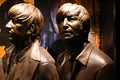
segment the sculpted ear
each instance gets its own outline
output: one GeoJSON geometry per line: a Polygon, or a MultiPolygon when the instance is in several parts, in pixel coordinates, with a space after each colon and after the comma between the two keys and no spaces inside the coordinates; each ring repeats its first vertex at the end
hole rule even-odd
{"type": "Polygon", "coordinates": [[[27,30],[27,34],[32,34],[34,32],[35,28],[34,29],[34,24],[32,24],[28,27],[30,27],[28,31],[27,30]]]}

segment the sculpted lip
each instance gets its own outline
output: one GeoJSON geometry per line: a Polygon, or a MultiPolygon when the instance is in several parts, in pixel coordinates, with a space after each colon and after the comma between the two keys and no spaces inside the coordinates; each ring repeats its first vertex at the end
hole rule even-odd
{"type": "Polygon", "coordinates": [[[64,33],[64,36],[68,36],[72,34],[70,33],[64,33]]]}
{"type": "Polygon", "coordinates": [[[74,33],[71,31],[64,31],[63,34],[65,35],[69,35],[74,33]]]}
{"type": "Polygon", "coordinates": [[[14,35],[12,31],[8,31],[8,37],[10,38],[14,35]]]}
{"type": "Polygon", "coordinates": [[[12,32],[8,32],[8,36],[11,36],[12,32]]]}

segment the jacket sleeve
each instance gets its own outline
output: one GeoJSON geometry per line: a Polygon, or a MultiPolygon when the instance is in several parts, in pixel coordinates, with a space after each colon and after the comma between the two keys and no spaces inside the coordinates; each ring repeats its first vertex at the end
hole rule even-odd
{"type": "Polygon", "coordinates": [[[56,68],[54,64],[50,63],[41,63],[43,64],[39,64],[36,70],[33,78],[35,78],[31,80],[59,80],[58,74],[56,68]]]}
{"type": "Polygon", "coordinates": [[[114,68],[113,63],[109,63],[111,64],[105,64],[102,68],[101,66],[101,70],[100,68],[97,74],[96,80],[115,80],[113,79],[114,77],[114,68]]]}

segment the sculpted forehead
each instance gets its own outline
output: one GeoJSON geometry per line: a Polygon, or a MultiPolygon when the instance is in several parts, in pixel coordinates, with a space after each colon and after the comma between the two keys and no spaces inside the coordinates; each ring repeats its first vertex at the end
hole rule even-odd
{"type": "Polygon", "coordinates": [[[74,5],[72,4],[66,4],[62,6],[60,10],[63,11],[63,14],[70,15],[75,15],[79,14],[80,9],[78,7],[75,3],[74,5]]]}
{"type": "Polygon", "coordinates": [[[59,14],[59,12],[62,13],[64,15],[69,15],[67,16],[75,15],[84,14],[89,15],[88,11],[81,5],[74,4],[68,3],[64,4],[63,4],[58,11],[59,14]]]}

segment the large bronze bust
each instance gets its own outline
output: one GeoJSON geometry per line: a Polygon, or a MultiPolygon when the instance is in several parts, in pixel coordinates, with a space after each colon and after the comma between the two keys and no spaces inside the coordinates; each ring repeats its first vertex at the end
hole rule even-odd
{"type": "Polygon", "coordinates": [[[67,47],[67,49],[60,54],[57,59],[56,62],[57,69],[60,76],[60,80],[112,80],[113,66],[113,62],[104,52],[97,48],[89,41],[88,40],[88,34],[90,30],[90,17],[88,11],[81,5],[74,4],[70,3],[65,3],[59,8],[56,16],[56,20],[58,25],[60,38],[66,43],[67,47]]]}
{"type": "Polygon", "coordinates": [[[33,5],[29,3],[18,3],[20,4],[16,4],[11,7],[8,12],[9,20],[7,24],[6,23],[6,28],[8,31],[8,37],[12,44],[8,47],[6,49],[6,54],[3,59],[3,68],[5,76],[5,80],[57,80],[59,79],[58,76],[55,65],[55,62],[51,55],[47,52],[44,48],[40,47],[41,42],[40,39],[40,32],[43,26],[44,22],[44,18],[41,12],[38,8],[33,5]]]}

